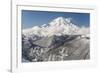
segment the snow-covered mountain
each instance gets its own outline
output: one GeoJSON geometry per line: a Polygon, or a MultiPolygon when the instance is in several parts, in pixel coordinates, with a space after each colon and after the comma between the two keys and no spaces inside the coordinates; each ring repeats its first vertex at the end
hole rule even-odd
{"type": "Polygon", "coordinates": [[[85,26],[80,27],[72,23],[71,18],[67,18],[59,17],[55,19],[54,19],[49,23],[48,24],[44,24],[41,26],[35,26],[31,28],[25,29],[23,30],[22,37],[22,62],[38,62],[49,61],[53,61],[70,60],[74,60],[89,59],[90,57],[90,53],[89,55],[90,51],[89,47],[90,45],[90,37],[89,35],[90,31],[89,27],[83,27],[85,26]]]}
{"type": "MultiPolygon", "coordinates": [[[[25,29],[23,30],[23,34],[27,36],[34,35],[32,34],[39,36],[46,36],[59,35],[57,36],[62,35],[67,35],[65,34],[70,35],[74,34],[72,35],[77,34],[82,34],[86,33],[85,27],[83,28],[77,26],[71,22],[71,18],[67,18],[59,17],[53,20],[49,23],[47,24],[49,25],[44,24],[41,26],[35,26],[31,28],[27,29],[25,29]]],[[[87,27],[86,29],[88,29],[87,27]]]]}

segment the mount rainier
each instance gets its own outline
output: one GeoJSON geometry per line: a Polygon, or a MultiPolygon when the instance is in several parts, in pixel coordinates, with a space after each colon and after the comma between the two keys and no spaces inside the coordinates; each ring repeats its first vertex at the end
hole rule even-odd
{"type": "Polygon", "coordinates": [[[90,47],[89,49],[90,43],[90,34],[89,30],[90,31],[89,27],[81,26],[76,25],[72,23],[72,19],[71,18],[67,18],[59,17],[53,20],[49,23],[48,24],[44,24],[41,26],[35,26],[31,28],[25,29],[23,29],[22,34],[22,62],[38,62],[49,61],[53,61],[70,60],[82,60],[89,59],[90,57],[90,47]]]}

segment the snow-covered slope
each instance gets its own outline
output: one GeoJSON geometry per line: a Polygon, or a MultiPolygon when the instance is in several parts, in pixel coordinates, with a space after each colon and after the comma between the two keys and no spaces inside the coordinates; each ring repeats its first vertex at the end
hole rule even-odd
{"type": "Polygon", "coordinates": [[[50,25],[43,24],[43,25],[39,27],[40,26],[35,26],[31,28],[27,29],[25,29],[23,30],[23,34],[27,36],[33,35],[42,36],[47,36],[58,35],[56,36],[65,35],[71,35],[84,34],[88,34],[89,32],[88,33],[89,28],[83,27],[79,27],[74,24],[71,22],[71,18],[67,18],[59,17],[53,20],[49,23],[48,24],[50,25]]]}

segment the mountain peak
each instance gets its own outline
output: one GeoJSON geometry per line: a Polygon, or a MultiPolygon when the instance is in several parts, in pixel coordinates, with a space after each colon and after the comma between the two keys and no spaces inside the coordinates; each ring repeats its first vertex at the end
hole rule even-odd
{"type": "Polygon", "coordinates": [[[66,19],[63,17],[57,17],[55,20],[57,21],[66,19]]]}
{"type": "Polygon", "coordinates": [[[55,21],[59,22],[58,21],[62,22],[71,23],[72,18],[66,18],[62,17],[58,17],[55,19],[53,20],[55,21]]]}
{"type": "Polygon", "coordinates": [[[58,17],[49,23],[51,26],[55,26],[64,25],[67,23],[65,18],[63,17],[58,17]]]}

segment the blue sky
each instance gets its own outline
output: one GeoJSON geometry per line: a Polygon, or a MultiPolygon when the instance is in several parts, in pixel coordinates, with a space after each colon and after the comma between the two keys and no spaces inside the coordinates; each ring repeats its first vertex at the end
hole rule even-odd
{"type": "Polygon", "coordinates": [[[22,10],[22,27],[23,29],[28,28],[35,26],[40,26],[44,24],[48,24],[50,22],[54,19],[58,17],[71,18],[72,18],[72,23],[73,23],[80,26],[84,26],[88,27],[90,24],[90,14],[88,13],[77,13],[73,12],[75,13],[69,12],[52,12],[48,11],[50,12],[46,11],[40,11],[26,10],[22,10]]]}

